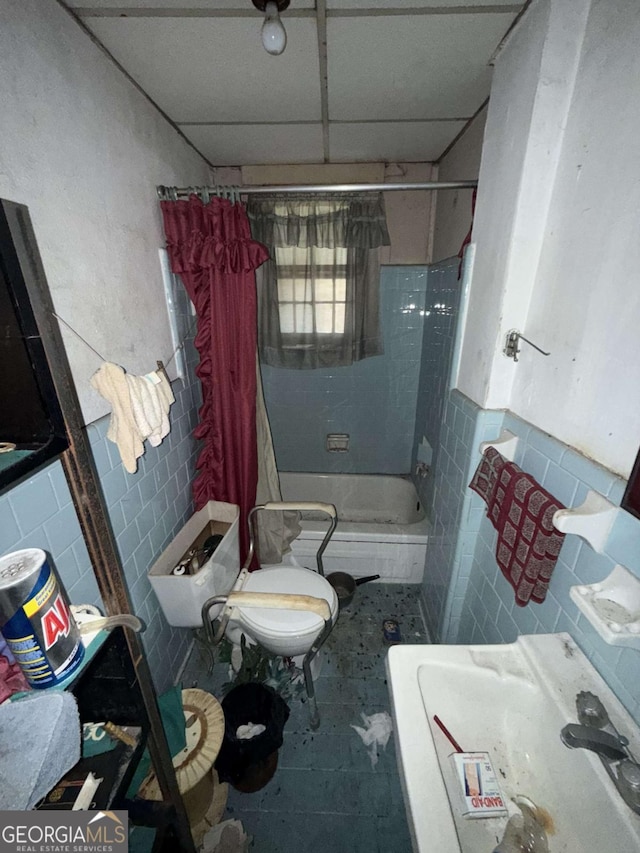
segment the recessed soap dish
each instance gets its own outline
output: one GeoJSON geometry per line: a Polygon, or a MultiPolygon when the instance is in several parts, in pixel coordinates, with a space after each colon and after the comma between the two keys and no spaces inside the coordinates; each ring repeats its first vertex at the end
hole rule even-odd
{"type": "Polygon", "coordinates": [[[601,636],[610,644],[632,646],[640,650],[640,579],[623,566],[616,565],[610,575],[602,581],[594,584],[570,587],[570,596],[601,636]]]}

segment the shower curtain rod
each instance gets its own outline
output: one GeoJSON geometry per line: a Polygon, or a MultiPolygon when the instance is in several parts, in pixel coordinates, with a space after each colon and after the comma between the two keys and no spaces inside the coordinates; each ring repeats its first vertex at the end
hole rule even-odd
{"type": "Polygon", "coordinates": [[[176,187],[157,186],[158,197],[163,200],[174,200],[204,191],[209,195],[228,194],[232,192],[244,195],[267,194],[310,193],[377,192],[416,190],[441,190],[471,188],[477,187],[477,180],[465,180],[461,181],[448,181],[440,182],[436,181],[412,183],[406,182],[392,183],[309,185],[240,186],[176,187]]]}

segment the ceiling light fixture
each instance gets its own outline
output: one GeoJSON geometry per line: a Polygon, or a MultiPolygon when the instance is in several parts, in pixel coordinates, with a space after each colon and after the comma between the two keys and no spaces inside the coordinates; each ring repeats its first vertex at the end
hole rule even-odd
{"type": "Polygon", "coordinates": [[[287,39],[286,32],[279,17],[279,13],[288,7],[290,0],[252,0],[254,6],[262,12],[265,12],[265,17],[261,32],[262,43],[266,51],[273,55],[278,55],[282,53],[286,46],[287,39]]]}

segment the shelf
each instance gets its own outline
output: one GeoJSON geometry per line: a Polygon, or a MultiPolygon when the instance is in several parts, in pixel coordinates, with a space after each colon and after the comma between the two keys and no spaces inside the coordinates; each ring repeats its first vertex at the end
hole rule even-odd
{"type": "Polygon", "coordinates": [[[97,789],[89,808],[93,810],[107,810],[121,807],[121,803],[144,748],[146,739],[141,728],[128,727],[125,732],[136,740],[132,746],[113,739],[112,749],[93,755],[85,756],[68,772],[35,808],[42,810],[71,810],[83,783],[90,772],[102,780],[97,789]]]}

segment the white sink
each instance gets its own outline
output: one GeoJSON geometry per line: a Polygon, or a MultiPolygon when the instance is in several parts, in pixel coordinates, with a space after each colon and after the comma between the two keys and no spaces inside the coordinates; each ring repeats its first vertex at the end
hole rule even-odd
{"type": "Polygon", "coordinates": [[[563,725],[577,722],[575,697],[583,689],[598,694],[617,730],[628,737],[631,752],[640,759],[640,732],[632,719],[568,634],[523,636],[511,645],[475,646],[392,646],[387,661],[398,757],[409,823],[415,853],[491,853],[504,832],[507,818],[462,819],[449,756],[455,750],[432,719],[437,714],[464,751],[488,751],[510,813],[519,812],[511,798],[524,795],[549,814],[549,853],[629,853],[640,850],[640,818],[626,805],[595,754],[582,749],[569,749],[559,740],[563,725]]]}

